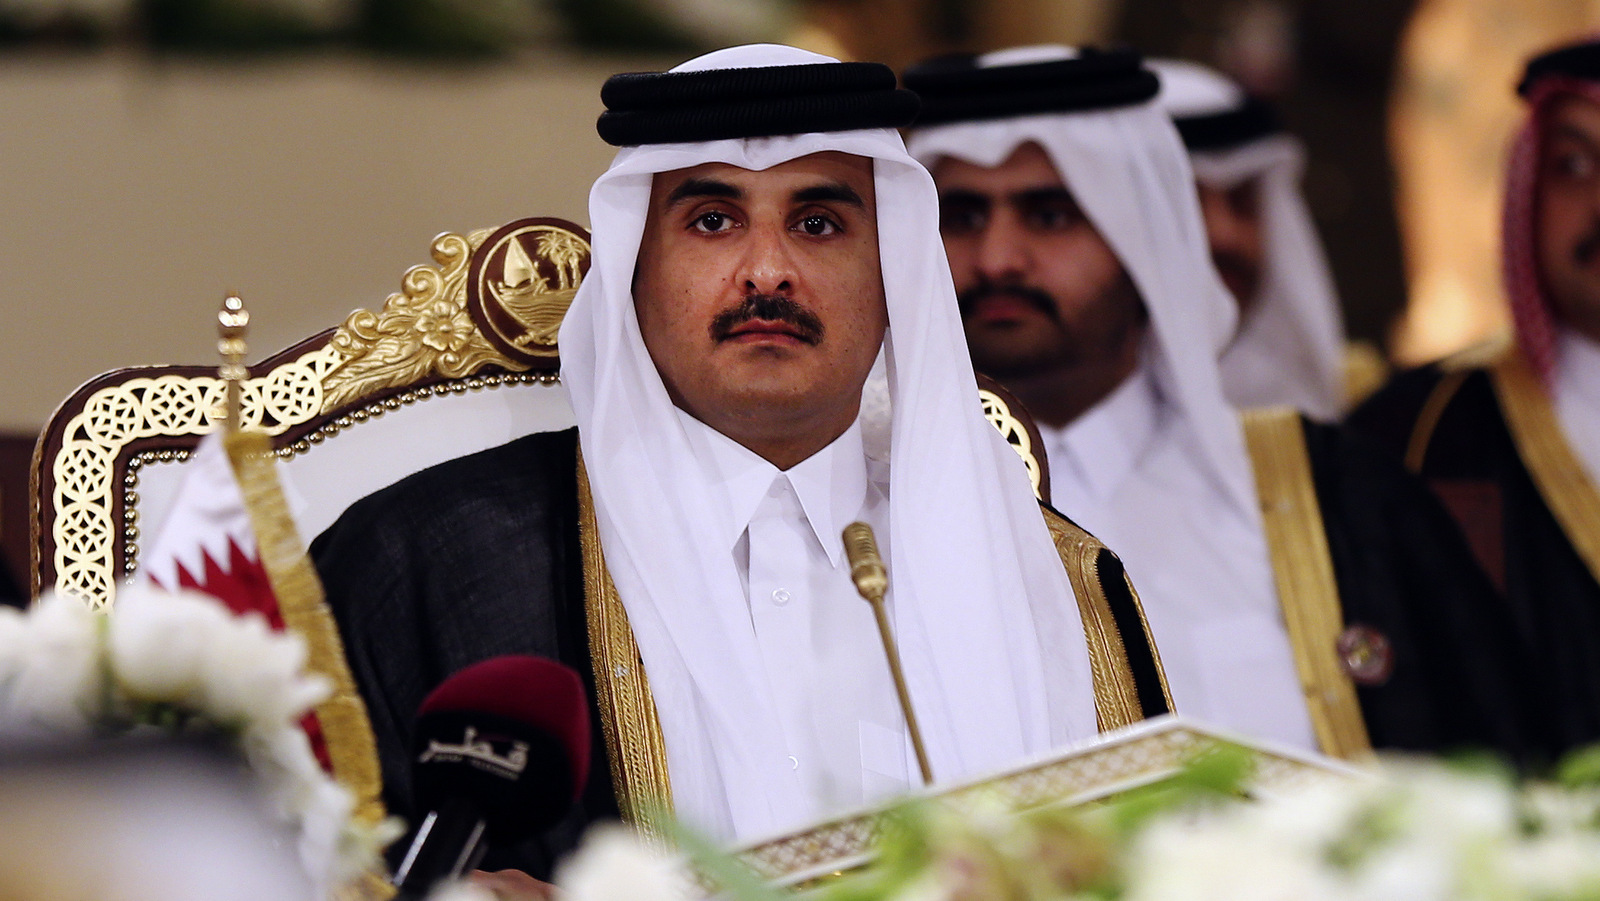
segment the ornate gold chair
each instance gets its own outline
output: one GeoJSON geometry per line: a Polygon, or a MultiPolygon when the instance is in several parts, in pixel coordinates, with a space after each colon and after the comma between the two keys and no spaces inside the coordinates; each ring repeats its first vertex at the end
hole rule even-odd
{"type": "MultiPolygon", "coordinates": [[[[433,263],[411,268],[379,311],[356,310],[341,324],[253,365],[243,393],[243,422],[270,432],[284,469],[287,495],[304,540],[310,541],[354,501],[424,467],[537,431],[565,428],[574,421],[559,381],[556,336],[562,317],[588,267],[588,234],[576,225],[556,219],[523,219],[492,230],[440,235],[432,244],[433,263]]],[[[60,406],[42,433],[32,466],[33,586],[71,593],[102,609],[112,605],[118,584],[138,570],[141,524],[161,522],[181,479],[181,463],[219,420],[224,387],[212,366],[163,366],[120,369],[91,379],[60,406]]],[[[980,392],[985,413],[1020,451],[1040,496],[1048,499],[1048,474],[1037,430],[1015,399],[986,378],[980,392]]]]}
{"type": "MultiPolygon", "coordinates": [[[[358,310],[337,326],[253,365],[243,391],[243,422],[271,433],[276,452],[284,462],[285,489],[304,539],[310,541],[350,503],[421,468],[533,432],[570,426],[573,418],[558,379],[556,331],[588,263],[588,234],[570,222],[526,218],[496,229],[438,236],[431,245],[433,263],[411,268],[379,311],[358,310]]],[[[219,420],[224,388],[213,366],[159,366],[114,370],[89,381],[61,404],[41,435],[32,468],[33,587],[69,592],[102,609],[114,602],[117,584],[138,570],[141,523],[160,523],[181,479],[181,463],[219,420]]]]}

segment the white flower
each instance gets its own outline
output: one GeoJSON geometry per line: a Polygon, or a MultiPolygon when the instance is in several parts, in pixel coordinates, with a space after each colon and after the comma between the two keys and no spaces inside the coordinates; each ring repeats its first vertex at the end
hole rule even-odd
{"type": "Polygon", "coordinates": [[[1566,788],[1544,783],[1536,783],[1527,787],[1521,794],[1524,812],[1540,832],[1558,834],[1576,831],[1592,833],[1596,823],[1600,821],[1600,792],[1592,787],[1566,788]]]}
{"type": "Polygon", "coordinates": [[[98,718],[106,713],[102,661],[101,617],[76,598],[47,593],[20,619],[8,619],[6,646],[0,647],[8,659],[0,667],[0,732],[12,736],[79,736],[88,734],[98,718]]]}
{"type": "Polygon", "coordinates": [[[298,636],[272,631],[259,615],[235,616],[214,598],[191,592],[170,593],[137,584],[122,591],[114,614],[102,617],[71,597],[47,596],[25,614],[0,609],[0,735],[53,736],[173,726],[151,713],[169,709],[229,733],[261,784],[277,818],[297,831],[299,859],[313,882],[330,891],[377,864],[380,848],[399,833],[393,821],[371,826],[352,822],[353,795],[321,769],[299,721],[329,691],[327,680],[303,673],[306,650],[298,636]]]}
{"type": "Polygon", "coordinates": [[[219,630],[207,644],[202,664],[206,711],[220,723],[231,724],[252,720],[265,723],[278,723],[296,720],[329,694],[330,685],[320,677],[302,675],[306,654],[304,643],[297,635],[273,632],[258,615],[235,617],[227,629],[219,630]]]}
{"type": "Polygon", "coordinates": [[[134,584],[121,591],[109,622],[108,649],[119,687],[135,700],[174,702],[197,709],[205,703],[204,666],[208,646],[231,624],[232,614],[213,598],[191,592],[165,593],[146,584],[134,584]]]}
{"type": "Polygon", "coordinates": [[[1493,864],[1488,875],[1488,890],[1479,894],[1485,897],[1551,898],[1592,898],[1600,895],[1600,836],[1591,831],[1586,833],[1568,833],[1530,841],[1493,856],[1493,864]]]}
{"type": "Polygon", "coordinates": [[[1331,901],[1340,897],[1340,876],[1323,865],[1321,857],[1304,853],[1295,836],[1264,827],[1266,819],[1257,808],[1241,807],[1202,817],[1175,817],[1156,822],[1137,839],[1126,870],[1129,882],[1125,901],[1309,901],[1331,901]]]}
{"type": "Polygon", "coordinates": [[[1514,794],[1509,784],[1497,774],[1464,771],[1422,761],[1401,761],[1385,764],[1395,782],[1395,793],[1400,799],[1398,825],[1402,834],[1419,843],[1457,847],[1510,840],[1518,830],[1518,821],[1514,794]]]}
{"type": "Polygon", "coordinates": [[[608,823],[591,827],[576,854],[559,864],[555,874],[554,884],[563,891],[564,901],[687,901],[697,896],[690,891],[687,875],[674,860],[644,843],[632,830],[620,825],[608,823]]]}
{"type": "Polygon", "coordinates": [[[441,884],[428,894],[427,901],[496,901],[497,896],[491,890],[466,880],[453,880],[441,884]]]}
{"type": "Polygon", "coordinates": [[[1374,805],[1379,797],[1392,788],[1389,782],[1375,778],[1357,782],[1331,778],[1309,784],[1292,793],[1271,796],[1251,809],[1250,817],[1259,821],[1259,828],[1276,834],[1281,843],[1307,849],[1327,847],[1346,834],[1354,821],[1374,805]]]}
{"type": "Polygon", "coordinates": [[[1461,856],[1442,846],[1430,847],[1413,843],[1382,847],[1362,862],[1350,876],[1352,885],[1347,897],[1361,901],[1457,901],[1459,897],[1461,856]]]}

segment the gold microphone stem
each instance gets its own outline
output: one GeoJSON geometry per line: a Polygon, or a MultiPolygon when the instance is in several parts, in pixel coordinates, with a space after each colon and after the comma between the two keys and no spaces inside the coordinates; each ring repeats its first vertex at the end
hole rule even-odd
{"type": "Polygon", "coordinates": [[[931,768],[911,702],[897,647],[890,628],[883,598],[879,596],[868,600],[873,609],[886,652],[891,673],[906,720],[914,751],[924,785],[933,785],[931,768]]]}
{"type": "Polygon", "coordinates": [[[888,586],[888,576],[870,526],[862,522],[854,522],[845,528],[842,536],[853,580],[860,594],[873,609],[882,642],[924,784],[932,786],[933,778],[931,768],[912,705],[897,646],[889,622],[884,602],[888,586]]]}

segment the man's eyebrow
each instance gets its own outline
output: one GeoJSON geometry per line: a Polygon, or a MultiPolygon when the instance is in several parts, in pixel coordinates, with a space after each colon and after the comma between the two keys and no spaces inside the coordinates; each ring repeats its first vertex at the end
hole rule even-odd
{"type": "Polygon", "coordinates": [[[1600,150],[1600,136],[1595,135],[1584,129],[1569,123],[1562,122],[1554,125],[1552,129],[1553,137],[1573,140],[1583,145],[1591,151],[1600,150]]]}
{"type": "Polygon", "coordinates": [[[1011,201],[1016,204],[1031,206],[1062,203],[1078,206],[1076,199],[1066,187],[1052,186],[1025,189],[1014,193],[1011,197],[1011,201]]]}
{"type": "Polygon", "coordinates": [[[963,189],[950,189],[939,193],[940,204],[982,205],[987,206],[990,202],[990,198],[985,194],[975,191],[963,189]]]}
{"type": "Polygon", "coordinates": [[[711,178],[692,177],[685,180],[669,193],[666,204],[669,208],[687,199],[712,198],[739,200],[745,196],[743,190],[732,184],[711,178]]]}
{"type": "Polygon", "coordinates": [[[860,195],[847,184],[840,182],[828,182],[796,190],[791,198],[794,203],[834,202],[843,203],[861,209],[865,209],[865,204],[860,195]]]}

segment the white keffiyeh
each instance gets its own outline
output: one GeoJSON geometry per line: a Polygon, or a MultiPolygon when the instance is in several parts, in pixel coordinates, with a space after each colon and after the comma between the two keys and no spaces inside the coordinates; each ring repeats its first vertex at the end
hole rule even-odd
{"type": "MultiPolygon", "coordinates": [[[[1224,393],[1239,408],[1287,403],[1324,422],[1339,419],[1345,402],[1344,337],[1334,285],[1325,255],[1300,188],[1306,158],[1299,140],[1280,132],[1235,147],[1191,152],[1190,158],[1198,182],[1224,191],[1257,179],[1264,248],[1262,279],[1253,306],[1221,360],[1224,393]]],[[[1151,62],[1163,82],[1157,101],[1176,119],[1225,113],[1240,107],[1246,99],[1241,89],[1228,79],[1198,64],[1180,61],[1151,62]]]]}
{"type": "MultiPolygon", "coordinates": [[[[914,129],[908,142],[911,155],[931,168],[946,156],[993,169],[1025,142],[1041,145],[1082,209],[1126,269],[1149,311],[1152,347],[1148,357],[1163,396],[1179,410],[1220,493],[1242,509],[1254,511],[1254,484],[1244,457],[1242,435],[1220,388],[1215,359],[1233,335],[1238,309],[1210,263],[1191,171],[1174,125],[1152,101],[1116,108],[944,124],[914,129]]],[[[1039,45],[981,56],[979,65],[1018,65],[1076,56],[1072,48],[1039,45]]]]}

